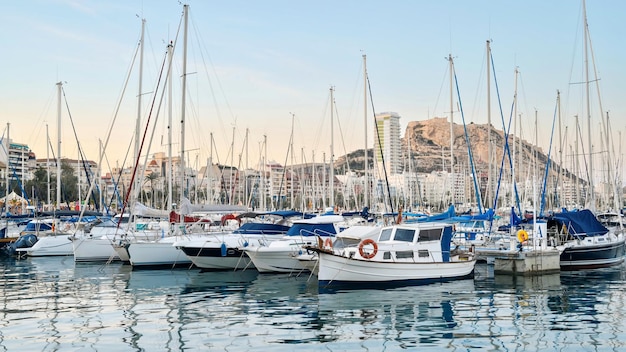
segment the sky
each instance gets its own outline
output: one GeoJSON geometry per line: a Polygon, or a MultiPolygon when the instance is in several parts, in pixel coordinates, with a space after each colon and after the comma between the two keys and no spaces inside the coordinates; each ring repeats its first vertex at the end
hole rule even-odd
{"type": "MultiPolygon", "coordinates": [[[[517,76],[518,113],[522,121],[521,137],[534,143],[536,116],[538,144],[547,152],[557,105],[557,90],[561,92],[561,125],[567,127],[566,153],[574,144],[575,116],[580,116],[581,135],[586,141],[588,128],[585,109],[582,2],[571,0],[494,1],[344,0],[189,1],[189,11],[184,145],[185,157],[192,167],[203,165],[210,156],[219,163],[254,167],[267,150],[268,159],[284,164],[329,160],[332,146],[336,157],[365,146],[366,131],[370,149],[373,145],[373,113],[393,111],[401,115],[402,137],[408,122],[449,116],[450,96],[448,54],[454,59],[457,86],[455,122],[477,123],[487,123],[486,43],[489,39],[495,74],[491,73],[491,121],[498,130],[509,121],[515,88],[515,68],[520,72],[517,76]],[[369,83],[367,112],[364,107],[363,54],[366,62],[369,83]],[[329,106],[331,86],[336,108],[329,106]]],[[[138,115],[139,59],[137,55],[142,19],[146,19],[142,78],[140,133],[146,136],[142,154],[167,152],[168,103],[161,103],[164,77],[159,82],[159,71],[164,62],[167,43],[176,39],[172,86],[172,154],[180,155],[181,143],[183,49],[182,4],[175,0],[31,0],[0,2],[0,18],[3,49],[0,72],[0,129],[14,141],[28,144],[39,158],[47,158],[46,135],[53,148],[49,155],[57,155],[57,82],[63,82],[61,125],[61,157],[77,158],[79,144],[87,159],[98,161],[100,144],[105,148],[104,169],[131,164],[134,133],[138,115]]],[[[626,2],[619,0],[587,0],[586,5],[593,56],[589,53],[591,89],[592,131],[595,151],[600,143],[600,111],[609,112],[615,147],[620,150],[619,136],[626,132],[625,63],[626,2]],[[600,87],[601,109],[597,96],[600,87]]]]}

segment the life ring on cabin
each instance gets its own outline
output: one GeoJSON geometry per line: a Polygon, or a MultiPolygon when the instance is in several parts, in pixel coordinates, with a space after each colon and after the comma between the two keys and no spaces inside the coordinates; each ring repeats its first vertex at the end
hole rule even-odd
{"type": "Polygon", "coordinates": [[[362,241],[361,241],[358,248],[360,256],[364,258],[365,259],[370,259],[374,257],[377,254],[378,250],[378,246],[376,242],[372,239],[366,239],[362,241]],[[370,253],[364,251],[364,247],[367,245],[371,245],[370,244],[373,246],[373,251],[370,253]]]}
{"type": "Polygon", "coordinates": [[[333,247],[333,243],[331,238],[326,238],[324,242],[324,248],[332,249],[333,247]]]}
{"type": "Polygon", "coordinates": [[[527,232],[524,230],[522,229],[517,232],[517,238],[520,243],[523,243],[527,241],[529,237],[527,232]]]}

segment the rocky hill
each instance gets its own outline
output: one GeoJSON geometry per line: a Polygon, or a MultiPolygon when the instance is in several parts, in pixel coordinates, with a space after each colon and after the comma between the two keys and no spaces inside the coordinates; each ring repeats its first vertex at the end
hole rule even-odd
{"type": "MultiPolygon", "coordinates": [[[[433,118],[428,120],[409,122],[402,138],[402,146],[403,160],[409,160],[407,145],[410,145],[410,160],[412,160],[412,170],[425,173],[443,170],[449,171],[450,155],[450,125],[446,118],[433,118]]],[[[488,172],[489,143],[492,143],[492,161],[493,169],[500,168],[505,143],[503,132],[485,124],[477,124],[471,123],[466,126],[469,141],[476,171],[484,178],[488,172]],[[490,129],[492,138],[488,138],[490,129]]],[[[512,154],[514,142],[519,161],[516,165],[518,175],[522,178],[532,175],[533,167],[536,153],[538,177],[542,179],[548,157],[540,148],[536,148],[526,141],[509,136],[509,147],[512,154]]],[[[462,170],[469,170],[468,146],[463,125],[454,124],[454,156],[455,172],[462,170]]],[[[348,159],[351,171],[362,172],[364,168],[364,154],[362,148],[337,159],[335,166],[337,171],[341,172],[347,168],[346,164],[348,159]]],[[[556,174],[559,170],[559,166],[555,161],[557,153],[553,149],[551,173],[556,174]]],[[[509,161],[505,158],[505,169],[509,171],[509,161]]],[[[371,165],[373,152],[370,148],[369,152],[371,165]]],[[[565,170],[565,178],[570,177],[569,173],[565,170]]]]}

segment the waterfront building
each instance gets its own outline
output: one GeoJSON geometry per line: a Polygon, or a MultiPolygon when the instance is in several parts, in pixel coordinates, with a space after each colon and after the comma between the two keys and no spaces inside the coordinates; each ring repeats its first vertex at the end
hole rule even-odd
{"type": "Polygon", "coordinates": [[[400,134],[400,114],[393,112],[384,112],[375,115],[376,127],[374,131],[374,147],[375,159],[379,169],[379,175],[384,174],[383,165],[383,157],[384,159],[384,165],[386,169],[387,175],[397,174],[402,172],[402,165],[401,154],[402,150],[400,134]]]}

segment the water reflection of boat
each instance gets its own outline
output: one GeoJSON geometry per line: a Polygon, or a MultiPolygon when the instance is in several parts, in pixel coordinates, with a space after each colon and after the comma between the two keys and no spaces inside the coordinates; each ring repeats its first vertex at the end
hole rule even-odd
{"type": "Polygon", "coordinates": [[[391,329],[397,334],[396,341],[407,348],[418,347],[420,342],[413,333],[419,331],[420,335],[429,335],[432,343],[439,335],[441,339],[451,339],[452,331],[459,325],[460,317],[466,316],[468,312],[459,312],[459,310],[467,310],[466,305],[458,303],[471,295],[474,290],[474,281],[468,279],[436,284],[417,286],[410,286],[387,290],[350,290],[333,293],[319,293],[318,298],[318,317],[321,333],[325,335],[325,341],[344,340],[348,339],[356,341],[387,333],[391,329]],[[341,328],[343,335],[336,333],[337,321],[342,321],[341,328]]]}
{"type": "Polygon", "coordinates": [[[200,292],[214,290],[217,288],[223,288],[234,291],[238,289],[242,289],[250,284],[259,275],[257,270],[251,269],[253,270],[235,271],[209,271],[205,272],[196,270],[196,274],[191,276],[190,281],[183,287],[183,293],[200,292]]]}

